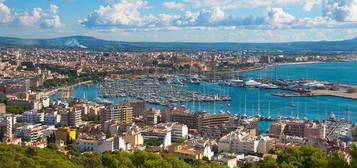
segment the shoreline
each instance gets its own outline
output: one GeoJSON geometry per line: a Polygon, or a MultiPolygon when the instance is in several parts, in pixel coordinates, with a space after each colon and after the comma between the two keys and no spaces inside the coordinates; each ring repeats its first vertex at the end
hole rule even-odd
{"type": "Polygon", "coordinates": [[[50,90],[44,91],[39,92],[46,96],[48,96],[48,97],[53,95],[57,93],[58,93],[59,90],[64,89],[72,89],[78,86],[89,84],[91,84],[95,82],[91,80],[87,81],[81,82],[67,86],[64,86],[50,90]]]}

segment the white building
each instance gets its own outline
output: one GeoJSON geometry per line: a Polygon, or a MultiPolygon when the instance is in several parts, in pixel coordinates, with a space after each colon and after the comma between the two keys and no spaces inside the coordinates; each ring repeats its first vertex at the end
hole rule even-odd
{"type": "Polygon", "coordinates": [[[151,127],[141,133],[143,138],[144,138],[144,142],[147,141],[161,141],[164,147],[171,145],[171,129],[167,128],[159,128],[151,127]]]}
{"type": "Polygon", "coordinates": [[[40,113],[36,110],[30,110],[32,111],[27,111],[22,114],[21,121],[27,123],[34,123],[32,124],[42,123],[44,120],[44,113],[40,113]]]}
{"type": "Polygon", "coordinates": [[[47,113],[44,117],[44,124],[49,125],[56,125],[60,123],[61,119],[61,115],[57,113],[59,112],[55,111],[51,113],[47,113]]]}
{"type": "Polygon", "coordinates": [[[50,99],[48,97],[44,97],[42,100],[42,104],[43,108],[46,108],[50,106],[50,99]]]}
{"type": "Polygon", "coordinates": [[[218,150],[221,152],[229,152],[242,153],[246,153],[253,152],[253,153],[257,152],[257,150],[259,142],[256,138],[256,137],[251,136],[249,133],[236,130],[238,131],[234,131],[226,135],[219,139],[218,144],[218,150]]]}
{"type": "Polygon", "coordinates": [[[217,144],[215,140],[207,140],[202,138],[200,139],[193,139],[187,140],[184,144],[188,146],[192,146],[197,150],[203,153],[203,157],[204,156],[208,158],[208,160],[210,160],[212,159],[214,155],[214,151],[213,150],[214,146],[217,146],[217,144]]]}
{"type": "Polygon", "coordinates": [[[126,145],[124,139],[121,137],[114,137],[107,139],[105,137],[100,139],[98,140],[77,139],[75,143],[79,150],[83,152],[85,151],[89,151],[98,153],[102,153],[106,151],[125,150],[126,150],[126,145]]]}
{"type": "Polygon", "coordinates": [[[20,137],[23,139],[29,138],[30,141],[33,142],[46,137],[50,135],[55,129],[55,127],[53,126],[46,126],[38,124],[34,125],[27,125],[20,127],[17,128],[15,134],[15,136],[20,137]]]}
{"type": "Polygon", "coordinates": [[[181,124],[174,124],[172,127],[171,136],[171,140],[174,141],[178,140],[178,139],[182,138],[186,139],[188,136],[188,129],[187,125],[181,124]]]}
{"type": "Polygon", "coordinates": [[[1,116],[0,117],[0,129],[2,133],[3,131],[3,136],[6,137],[7,137],[11,138],[13,135],[12,131],[13,127],[13,123],[14,117],[10,114],[5,114],[1,116]]]}

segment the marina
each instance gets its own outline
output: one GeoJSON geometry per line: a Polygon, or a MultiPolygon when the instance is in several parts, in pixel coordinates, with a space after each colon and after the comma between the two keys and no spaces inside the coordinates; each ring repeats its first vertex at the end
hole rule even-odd
{"type": "MultiPolygon", "coordinates": [[[[272,95],[275,93],[295,93],[291,91],[279,89],[257,89],[249,87],[240,87],[225,85],[223,80],[222,83],[206,82],[202,80],[199,84],[183,83],[184,87],[172,84],[175,87],[189,91],[202,93],[208,95],[219,95],[231,97],[231,101],[197,102],[180,102],[176,105],[183,106],[193,111],[206,111],[210,113],[219,113],[219,111],[224,111],[233,114],[237,114],[251,116],[256,116],[258,113],[258,104],[260,107],[260,115],[266,119],[270,115],[272,119],[281,116],[287,117],[291,116],[301,118],[306,118],[311,120],[328,118],[328,114],[332,112],[339,118],[346,118],[346,108],[352,112],[351,120],[357,123],[357,116],[353,115],[357,108],[356,100],[332,96],[320,96],[282,97],[272,95]],[[258,97],[260,99],[258,103],[258,97]]],[[[260,72],[259,71],[236,74],[236,76],[245,76],[248,78],[259,78],[259,73],[263,77],[274,77],[275,73],[274,69],[281,70],[279,78],[284,79],[300,79],[304,78],[307,71],[310,75],[310,80],[325,80],[329,77],[319,75],[321,71],[336,72],[342,75],[333,74],[335,73],[325,74],[333,77],[328,81],[334,81],[342,83],[357,83],[357,78],[353,77],[346,79],[345,75],[353,75],[357,66],[357,61],[352,62],[336,63],[317,63],[293,65],[280,65],[276,67],[270,67],[260,72]],[[292,78],[288,75],[284,76],[284,72],[296,72],[296,78],[292,78]],[[343,72],[338,68],[334,64],[344,67],[343,72]],[[302,66],[305,70],[300,70],[302,66]],[[329,68],[335,67],[334,70],[329,68]]],[[[100,97],[98,92],[100,84],[96,83],[91,85],[84,85],[78,86],[73,89],[73,98],[93,100],[99,98],[114,103],[118,103],[124,100],[135,99],[131,97],[110,97],[106,98],[100,97]]],[[[270,121],[263,121],[261,125],[261,130],[266,130],[270,121]]],[[[161,109],[162,105],[152,104],[148,103],[148,107],[161,109]]]]}
{"type": "MultiPolygon", "coordinates": [[[[131,97],[144,100],[148,103],[159,105],[169,106],[174,106],[179,103],[188,102],[203,102],[226,101],[231,101],[231,97],[227,96],[222,96],[217,94],[213,95],[206,94],[202,94],[198,92],[185,90],[182,88],[172,84],[161,84],[157,79],[151,78],[147,78],[143,79],[134,80],[126,79],[107,79],[100,83],[98,92],[100,97],[106,98],[125,97],[131,97]]],[[[192,84],[197,82],[191,82],[193,79],[189,79],[192,84]]]]}

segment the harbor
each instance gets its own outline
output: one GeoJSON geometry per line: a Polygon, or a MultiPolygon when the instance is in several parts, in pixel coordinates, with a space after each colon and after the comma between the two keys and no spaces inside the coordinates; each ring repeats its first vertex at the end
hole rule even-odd
{"type": "MultiPolygon", "coordinates": [[[[153,104],[167,106],[174,106],[179,103],[188,102],[203,102],[226,101],[231,101],[231,97],[227,96],[223,96],[216,94],[203,94],[198,92],[190,91],[185,90],[184,88],[171,83],[169,84],[161,84],[157,79],[153,78],[145,78],[143,79],[137,79],[133,80],[129,79],[107,79],[101,82],[98,90],[100,97],[106,98],[123,97],[131,97],[144,100],[148,103],[153,104]]],[[[192,81],[192,79],[189,80],[192,81]]]]}
{"type": "MultiPolygon", "coordinates": [[[[287,97],[274,96],[273,93],[298,93],[292,91],[280,89],[258,89],[250,87],[240,87],[224,84],[224,80],[213,82],[208,82],[202,79],[199,83],[184,82],[179,80],[183,85],[181,86],[175,78],[166,77],[173,87],[207,95],[219,95],[231,97],[231,101],[197,102],[185,102],[177,103],[178,106],[183,106],[193,111],[206,111],[210,113],[218,113],[221,111],[228,112],[232,114],[237,114],[251,116],[256,116],[258,113],[258,103],[260,107],[260,115],[264,118],[271,116],[274,120],[280,116],[287,117],[292,116],[296,118],[307,118],[311,120],[326,118],[332,112],[339,118],[346,118],[346,108],[352,112],[357,111],[357,107],[356,100],[332,96],[309,96],[287,97]]],[[[277,77],[281,79],[290,80],[296,80],[306,78],[306,70],[311,78],[320,81],[326,81],[326,79],[340,83],[357,83],[356,78],[346,78],[353,75],[357,62],[345,62],[343,63],[317,63],[302,65],[280,65],[277,67],[269,67],[265,70],[239,74],[235,76],[246,76],[246,79],[259,79],[259,75],[263,78],[275,77],[275,69],[282,72],[277,77]],[[341,73],[342,75],[337,76],[333,73],[328,74],[331,78],[319,75],[321,71],[328,71],[341,73]],[[346,71],[340,71],[340,69],[329,69],[332,67],[338,67],[334,64],[345,67],[346,71]],[[289,73],[284,72],[295,72],[296,78],[291,78],[289,73]],[[305,70],[300,70],[302,66],[305,70]]],[[[95,83],[90,85],[83,85],[75,87],[72,92],[74,98],[92,100],[99,99],[114,103],[119,103],[124,100],[133,99],[129,97],[112,97],[102,98],[99,93],[100,83],[95,83]]],[[[148,103],[148,107],[162,109],[161,105],[148,103]]],[[[160,78],[158,82],[164,85],[168,85],[166,81],[160,78]]],[[[351,117],[352,121],[356,122],[357,118],[354,114],[351,117]]],[[[266,130],[267,126],[262,124],[262,130],[266,130]]],[[[237,78],[227,79],[230,80],[237,80],[237,78]]],[[[234,82],[240,82],[242,78],[234,82]]]]}

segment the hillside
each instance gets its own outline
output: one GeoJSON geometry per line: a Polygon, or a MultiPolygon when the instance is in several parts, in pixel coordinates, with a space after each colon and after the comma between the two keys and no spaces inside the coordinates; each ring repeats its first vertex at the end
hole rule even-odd
{"type": "Polygon", "coordinates": [[[70,37],[65,37],[49,39],[24,39],[8,37],[0,37],[0,46],[13,47],[29,47],[52,48],[73,49],[75,48],[80,49],[103,50],[133,51],[170,50],[236,50],[240,49],[263,50],[272,50],[295,51],[357,51],[357,38],[355,39],[340,41],[330,41],[308,42],[298,42],[276,43],[197,43],[175,42],[135,42],[113,41],[103,40],[87,36],[68,36],[70,37]]]}

